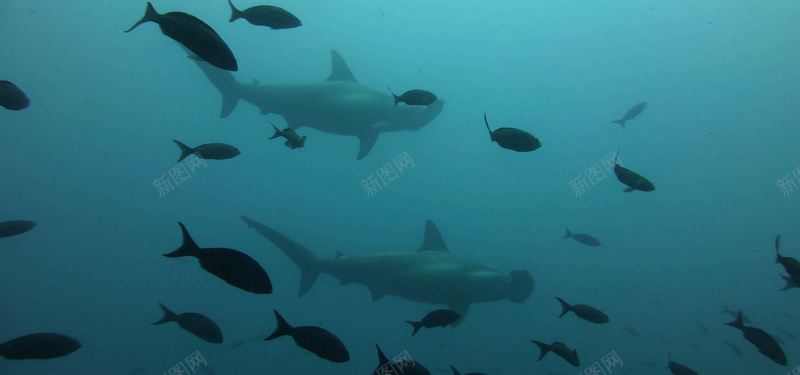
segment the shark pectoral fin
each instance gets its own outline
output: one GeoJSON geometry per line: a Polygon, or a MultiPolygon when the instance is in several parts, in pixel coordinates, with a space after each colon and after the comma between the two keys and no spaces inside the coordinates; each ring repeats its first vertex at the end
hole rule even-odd
{"type": "Polygon", "coordinates": [[[373,303],[379,300],[386,295],[387,295],[386,291],[383,287],[379,286],[370,286],[368,287],[371,293],[373,303]]]}
{"type": "Polygon", "coordinates": [[[627,193],[630,192],[634,191],[635,189],[631,187],[629,187],[623,190],[623,191],[627,193]]]}
{"type": "Polygon", "coordinates": [[[372,149],[377,139],[379,132],[375,131],[367,131],[369,132],[364,132],[358,135],[360,143],[360,147],[359,152],[356,159],[359,160],[363,159],[372,149]]]}
{"type": "Polygon", "coordinates": [[[450,310],[454,311],[460,315],[460,318],[455,322],[450,325],[455,326],[460,325],[463,321],[469,309],[470,305],[469,303],[458,302],[460,303],[453,303],[447,305],[450,310]]]}

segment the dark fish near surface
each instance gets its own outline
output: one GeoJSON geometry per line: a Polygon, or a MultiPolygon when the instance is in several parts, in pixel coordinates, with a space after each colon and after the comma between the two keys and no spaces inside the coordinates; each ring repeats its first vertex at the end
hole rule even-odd
{"type": "MultiPolygon", "coordinates": [[[[738,314],[736,311],[730,310],[725,304],[722,312],[725,313],[729,314],[732,318],[737,318],[738,314]]],[[[751,323],[751,321],[749,317],[743,314],[742,313],[742,318],[744,323],[751,323]]]]}
{"type": "Polygon", "coordinates": [[[606,314],[599,310],[590,306],[581,304],[572,306],[559,297],[555,297],[560,303],[562,307],[562,312],[559,318],[563,317],[565,315],[570,311],[574,312],[577,316],[587,321],[594,323],[601,324],[609,322],[609,318],[606,314]]]}
{"type": "Polygon", "coordinates": [[[251,257],[239,251],[225,248],[200,248],[191,237],[183,224],[178,222],[182,230],[183,242],[181,246],[173,252],[163,256],[170,258],[192,256],[198,259],[202,268],[232,285],[249,292],[257,294],[272,294],[272,285],[268,275],[260,265],[251,257]]]}
{"type": "Polygon", "coordinates": [[[251,7],[243,11],[238,10],[230,0],[229,1],[232,14],[229,22],[233,22],[238,19],[244,19],[253,25],[270,27],[272,29],[286,29],[298,27],[302,25],[301,21],[291,13],[281,8],[274,6],[270,6],[264,5],[251,7]]]}
{"type": "Polygon", "coordinates": [[[270,121],[270,125],[271,124],[275,130],[275,134],[268,139],[274,139],[279,137],[283,137],[287,140],[284,144],[291,149],[301,148],[303,147],[307,137],[305,136],[300,137],[293,129],[287,128],[282,131],[280,130],[270,121]]]}
{"type": "Polygon", "coordinates": [[[379,361],[378,367],[370,375],[431,375],[430,371],[426,369],[423,365],[415,361],[409,357],[408,359],[403,359],[402,361],[393,363],[386,357],[378,345],[376,345],[379,361]]]}
{"type": "Polygon", "coordinates": [[[394,99],[394,104],[396,107],[398,103],[402,102],[408,105],[429,105],[434,103],[438,99],[436,95],[428,91],[422,90],[417,89],[408,91],[403,94],[399,96],[394,93],[391,89],[387,87],[392,95],[394,99]]]}
{"type": "Polygon", "coordinates": [[[37,333],[19,337],[1,344],[0,345],[0,355],[8,359],[18,360],[19,359],[50,359],[65,356],[72,353],[81,348],[81,343],[77,340],[71,337],[57,333],[37,333]]]}
{"type": "Polygon", "coordinates": [[[625,331],[632,336],[638,337],[639,335],[638,331],[632,327],[624,326],[623,325],[622,330],[625,331]]]}
{"type": "Polygon", "coordinates": [[[0,238],[8,237],[17,235],[22,234],[31,230],[36,226],[36,222],[25,220],[14,220],[8,221],[0,222],[0,238]]]}
{"type": "Polygon", "coordinates": [[[158,24],[163,34],[180,43],[208,63],[221,69],[232,71],[238,71],[238,64],[231,50],[218,34],[208,25],[194,16],[181,12],[173,12],[162,14],[157,13],[152,4],[148,1],[146,12],[143,18],[129,29],[124,32],[128,33],[140,25],[147,22],[154,22],[158,24]]]}
{"type": "Polygon", "coordinates": [[[273,333],[263,340],[268,341],[283,336],[291,336],[297,345],[313,353],[321,358],[338,363],[346,362],[350,359],[348,351],[340,340],[327,330],[314,326],[308,326],[292,327],[275,309],[274,311],[277,321],[277,327],[273,333]]]}
{"type": "Polygon", "coordinates": [[[698,373],[686,366],[675,362],[671,361],[671,354],[670,352],[668,362],[668,367],[673,375],[698,375],[698,373]]]}
{"type": "Polygon", "coordinates": [[[563,343],[559,342],[555,342],[550,345],[534,340],[530,340],[530,342],[535,343],[539,348],[541,352],[540,356],[538,361],[541,361],[545,356],[545,355],[551,351],[566,360],[567,362],[576,367],[580,366],[580,362],[578,358],[577,350],[571,350],[563,343]]]}
{"type": "Polygon", "coordinates": [[[179,162],[190,155],[197,153],[200,158],[206,159],[221,160],[230,159],[240,154],[240,152],[236,147],[222,143],[215,143],[205,144],[192,148],[174,139],[172,140],[177,144],[181,151],[181,154],[177,162],[179,162]]]}
{"type": "Polygon", "coordinates": [[[152,323],[152,325],[159,325],[170,322],[177,322],[180,327],[205,341],[212,343],[223,343],[223,337],[222,332],[214,321],[207,317],[201,314],[189,312],[189,313],[176,314],[160,303],[159,304],[163,311],[164,315],[159,321],[152,323]]]}
{"type": "Polygon", "coordinates": [[[794,280],[796,284],[800,283],[800,262],[794,258],[781,256],[779,250],[780,239],[781,235],[779,234],[776,238],[775,243],[776,255],[777,253],[776,263],[780,263],[784,268],[791,278],[794,280]]]}
{"type": "Polygon", "coordinates": [[[647,106],[647,102],[642,102],[635,105],[628,110],[625,114],[622,119],[611,122],[613,123],[617,123],[621,125],[624,130],[625,126],[625,122],[634,118],[641,114],[647,106]]]}
{"type": "Polygon", "coordinates": [[[11,82],[3,80],[0,80],[0,105],[9,110],[19,111],[28,107],[30,103],[29,99],[21,89],[11,82]]]}
{"type": "Polygon", "coordinates": [[[573,234],[567,227],[565,236],[561,239],[572,238],[578,242],[588,246],[596,247],[601,245],[599,240],[589,235],[585,234],[573,234]]]}
{"type": "MultiPolygon", "coordinates": [[[[615,162],[614,171],[619,181],[628,186],[628,188],[624,189],[624,192],[630,192],[636,190],[644,191],[646,192],[655,190],[654,185],[649,180],[635,172],[621,166],[617,163],[617,159],[615,156],[615,162]]],[[[619,149],[616,155],[618,156],[619,149]]]]}
{"type": "Polygon", "coordinates": [[[439,327],[445,328],[444,327],[455,322],[460,318],[460,314],[448,309],[440,309],[429,313],[419,322],[405,321],[414,327],[412,334],[412,338],[422,327],[428,328],[439,327]]]}
{"type": "Polygon", "coordinates": [[[727,339],[723,342],[734,352],[734,354],[740,357],[742,357],[742,353],[739,347],[732,343],[730,343],[727,339]]]}
{"type": "MultiPolygon", "coordinates": [[[[452,369],[453,375],[461,375],[460,373],[454,366],[450,365],[449,367],[452,369]]],[[[474,373],[468,373],[464,375],[486,375],[488,374],[480,373],[476,373],[472,372],[474,373]]]]}
{"type": "Polygon", "coordinates": [[[514,128],[499,128],[494,131],[491,130],[489,126],[486,113],[484,113],[484,118],[486,126],[489,131],[491,140],[497,143],[500,147],[520,152],[528,152],[533,151],[541,147],[540,141],[534,136],[522,130],[514,128]]]}
{"type": "Polygon", "coordinates": [[[745,339],[757,347],[760,353],[777,363],[783,366],[787,366],[787,359],[784,352],[776,340],[766,332],[760,329],[752,327],[746,327],[743,322],[741,310],[735,321],[723,324],[737,328],[742,331],[745,339]]]}

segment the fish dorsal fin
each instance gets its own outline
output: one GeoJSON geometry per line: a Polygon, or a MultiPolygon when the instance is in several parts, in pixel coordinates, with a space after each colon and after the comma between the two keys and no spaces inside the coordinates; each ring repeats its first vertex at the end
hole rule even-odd
{"type": "Polygon", "coordinates": [[[342,81],[354,83],[358,83],[344,60],[339,53],[334,50],[331,50],[332,66],[332,72],[327,81],[342,81]]]}
{"type": "Polygon", "coordinates": [[[379,364],[379,368],[386,364],[391,363],[389,360],[382,351],[380,347],[376,343],[377,353],[378,351],[379,364]]]}
{"type": "Polygon", "coordinates": [[[437,227],[431,220],[427,220],[426,225],[424,237],[424,241],[422,245],[417,251],[432,251],[439,252],[450,253],[437,227]]]}

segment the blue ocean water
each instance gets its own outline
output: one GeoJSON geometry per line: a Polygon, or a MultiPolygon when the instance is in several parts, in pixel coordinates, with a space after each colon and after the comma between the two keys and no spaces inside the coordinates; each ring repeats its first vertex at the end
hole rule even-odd
{"type": "MultiPolygon", "coordinates": [[[[59,331],[79,339],[84,347],[67,357],[43,361],[0,361],[0,374],[129,373],[163,374],[197,350],[209,365],[196,371],[220,374],[290,373],[367,374],[377,367],[376,342],[390,358],[404,351],[436,374],[449,374],[451,364],[463,373],[512,374],[582,373],[613,350],[624,363],[608,373],[666,373],[667,355],[701,373],[781,375],[800,365],[800,344],[780,330],[798,334],[798,290],[781,291],[783,269],[775,263],[774,235],[783,233],[783,256],[800,257],[797,211],[800,193],[783,191],[776,184],[799,167],[800,3],[783,1],[626,2],[550,1],[362,1],[269,3],[289,10],[304,22],[298,29],[272,30],[229,19],[226,1],[155,1],[158,12],[183,11],[197,16],[215,29],[237,55],[240,82],[283,83],[323,80],[331,73],[330,49],[339,51],[360,83],[378,90],[428,89],[447,103],[439,117],[418,131],[382,133],[370,154],[357,162],[358,139],[301,127],[298,132],[309,137],[304,148],[291,150],[275,139],[267,119],[284,128],[286,120],[242,102],[228,119],[219,119],[220,96],[190,58],[152,22],[124,34],[144,14],[145,1],[0,1],[0,79],[13,81],[31,98],[31,107],[19,112],[0,110],[1,220],[28,219],[38,223],[32,232],[0,240],[0,343],[33,332],[59,331]],[[390,297],[373,303],[363,285],[344,285],[324,274],[307,295],[298,299],[299,272],[289,259],[240,220],[242,214],[275,228],[321,256],[415,250],[421,245],[425,220],[435,221],[452,253],[502,271],[529,270],[537,288],[525,303],[498,302],[473,305],[461,326],[422,331],[412,338],[408,323],[439,307],[390,297]],[[167,259],[161,255],[180,247],[180,220],[202,247],[230,247],[251,255],[268,271],[275,288],[273,295],[253,295],[232,287],[199,269],[196,259],[167,259]],[[294,325],[319,325],[336,334],[350,350],[351,361],[335,365],[296,347],[290,338],[262,341],[275,327],[274,308],[294,325]],[[179,152],[172,139],[192,145],[223,141],[243,151],[235,159],[209,163],[162,197],[152,184],[175,167],[179,152]],[[569,184],[619,147],[623,164],[654,182],[656,191],[625,193],[611,173],[578,195],[569,184]],[[724,306],[745,311],[754,325],[781,339],[790,364],[783,368],[764,357],[733,328],[722,325],[734,319],[720,312],[724,306]],[[196,311],[214,319],[224,331],[225,344],[208,344],[172,325],[150,326],[162,316],[158,301],[178,312],[196,311]],[[486,112],[492,127],[516,127],[534,134],[544,145],[530,154],[505,150],[490,141],[481,116],[486,112]],[[361,183],[402,154],[414,161],[399,177],[370,196],[361,183]],[[561,309],[554,297],[598,307],[611,317],[611,323],[596,326],[570,315],[557,319],[561,309]],[[538,362],[539,350],[528,340],[561,341],[578,350],[582,366],[574,368],[552,353],[538,362]],[[594,249],[563,238],[564,228],[598,237],[603,245],[594,249]],[[649,107],[623,129],[612,122],[641,100],[649,107]],[[724,343],[725,339],[743,349],[739,358],[724,343]],[[635,327],[640,336],[630,336],[621,327],[635,327]]],[[[261,4],[236,1],[239,9],[261,4]]]]}

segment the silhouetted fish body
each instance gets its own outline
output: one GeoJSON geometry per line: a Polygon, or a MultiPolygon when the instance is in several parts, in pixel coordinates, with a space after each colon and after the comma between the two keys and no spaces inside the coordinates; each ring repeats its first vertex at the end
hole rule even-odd
{"type": "Polygon", "coordinates": [[[264,5],[251,7],[242,11],[237,9],[231,1],[229,0],[229,4],[232,12],[229,22],[233,22],[238,19],[244,19],[253,25],[270,27],[272,29],[286,29],[298,27],[302,25],[301,21],[291,13],[281,8],[274,6],[270,6],[264,5]]]}
{"type": "Polygon", "coordinates": [[[572,238],[578,242],[588,246],[596,247],[601,245],[600,241],[594,237],[586,234],[575,234],[570,231],[567,226],[565,236],[561,239],[572,238]]]}
{"type": "Polygon", "coordinates": [[[163,311],[164,315],[159,321],[152,323],[154,325],[159,325],[170,322],[177,322],[180,327],[205,341],[212,343],[223,343],[223,335],[221,330],[215,322],[202,314],[189,312],[189,313],[176,314],[160,303],[159,304],[163,311]]]}
{"type": "Polygon", "coordinates": [[[444,309],[440,309],[427,314],[420,322],[406,321],[414,327],[412,335],[413,336],[423,327],[427,328],[440,327],[444,327],[455,322],[461,318],[459,314],[451,310],[444,309]]]}
{"type": "Polygon", "coordinates": [[[572,350],[567,347],[564,343],[559,342],[555,342],[549,345],[535,340],[529,340],[538,346],[541,352],[538,360],[541,361],[545,356],[545,355],[551,351],[561,357],[565,360],[572,365],[576,367],[580,366],[580,362],[578,357],[577,350],[572,350]]]}
{"type": "Polygon", "coordinates": [[[533,151],[541,147],[541,142],[534,136],[522,130],[514,128],[499,128],[493,131],[490,129],[485,112],[484,117],[486,126],[489,131],[491,140],[503,148],[519,152],[528,152],[533,151]]]}
{"type": "Polygon", "coordinates": [[[619,181],[628,186],[628,188],[624,189],[624,192],[630,192],[636,190],[648,192],[655,190],[653,183],[637,173],[625,168],[618,164],[616,158],[615,160],[614,172],[619,181]]]}
{"type": "Polygon", "coordinates": [[[668,362],[668,366],[667,366],[673,375],[700,375],[690,368],[686,366],[676,362],[671,361],[671,353],[668,362]]]}
{"type": "Polygon", "coordinates": [[[270,123],[276,131],[273,136],[269,138],[271,140],[280,137],[284,137],[286,140],[285,145],[291,149],[302,148],[307,138],[306,136],[300,137],[292,128],[287,128],[282,131],[280,130],[270,121],[270,123]]]}
{"type": "Polygon", "coordinates": [[[199,157],[204,159],[221,160],[230,159],[239,155],[240,151],[236,147],[222,143],[216,143],[204,144],[193,148],[173,139],[173,141],[177,144],[181,151],[181,154],[178,160],[178,163],[190,155],[197,153],[199,157]]]}
{"type": "Polygon", "coordinates": [[[37,333],[19,337],[1,344],[0,345],[0,355],[8,359],[50,359],[65,356],[72,353],[81,348],[81,343],[77,340],[71,337],[57,333],[37,333]]]}
{"type": "Polygon", "coordinates": [[[613,123],[617,123],[621,125],[624,130],[625,127],[625,122],[632,119],[636,117],[644,111],[647,106],[647,102],[640,102],[629,109],[625,114],[622,119],[611,122],[613,123]]]}
{"type": "MultiPolygon", "coordinates": [[[[453,375],[461,375],[457,369],[454,366],[450,365],[449,367],[452,369],[453,373],[453,375]]],[[[480,373],[475,373],[474,372],[465,374],[466,375],[486,375],[488,374],[480,373]]]]}
{"type": "Polygon", "coordinates": [[[36,226],[36,222],[25,220],[14,220],[8,221],[0,222],[0,238],[8,237],[17,235],[25,233],[31,230],[36,226]]]}
{"type": "Polygon", "coordinates": [[[409,358],[401,361],[392,363],[384,354],[378,345],[376,343],[376,347],[378,352],[379,362],[378,367],[370,375],[431,375],[430,371],[426,369],[423,365],[409,358]]]}
{"type": "Polygon", "coordinates": [[[562,312],[559,319],[571,311],[575,313],[579,317],[587,321],[594,323],[601,324],[609,322],[608,316],[600,310],[590,306],[581,304],[572,306],[559,297],[555,297],[560,303],[562,307],[562,312]]]}
{"type": "Polygon", "coordinates": [[[404,103],[408,105],[429,105],[434,103],[438,99],[435,94],[428,91],[422,90],[417,89],[408,91],[403,94],[399,96],[395,94],[389,89],[390,92],[394,99],[394,104],[395,106],[400,103],[404,103]]]}
{"type": "Polygon", "coordinates": [[[23,91],[14,84],[8,81],[0,80],[0,106],[10,110],[18,111],[29,107],[30,101],[23,91]]]}
{"type": "Polygon", "coordinates": [[[734,344],[730,343],[729,341],[725,340],[724,343],[725,344],[730,348],[730,350],[734,352],[734,354],[740,357],[742,357],[742,353],[739,347],[734,344]]]}
{"type": "MultiPolygon", "coordinates": [[[[777,254],[776,263],[781,264],[789,275],[794,281],[795,285],[800,284],[800,262],[794,258],[788,257],[784,257],[780,255],[779,250],[780,239],[781,235],[777,235],[775,242],[776,256],[777,254]]],[[[784,289],[788,289],[788,286],[784,289]]]]}
{"type": "Polygon", "coordinates": [[[334,335],[328,331],[322,328],[314,326],[307,326],[293,327],[274,309],[277,321],[277,327],[273,333],[263,340],[268,341],[283,336],[291,336],[299,347],[303,348],[313,353],[321,358],[338,363],[346,362],[350,359],[348,351],[342,342],[334,335]]]}
{"type": "Polygon", "coordinates": [[[755,345],[759,352],[768,358],[781,365],[786,366],[788,362],[785,354],[778,342],[772,336],[760,329],[752,327],[746,327],[743,322],[741,310],[735,321],[725,324],[736,328],[742,331],[745,339],[755,345]]]}

